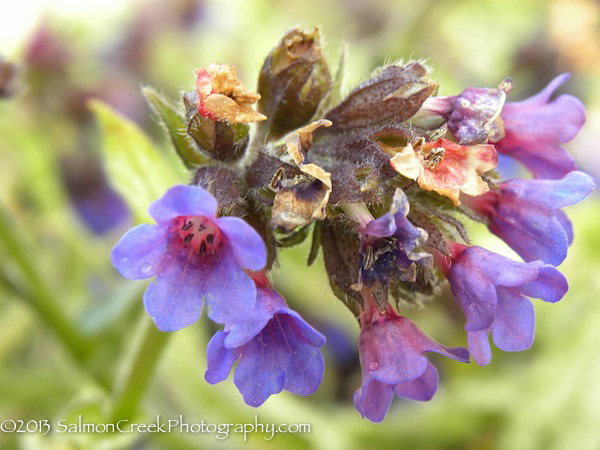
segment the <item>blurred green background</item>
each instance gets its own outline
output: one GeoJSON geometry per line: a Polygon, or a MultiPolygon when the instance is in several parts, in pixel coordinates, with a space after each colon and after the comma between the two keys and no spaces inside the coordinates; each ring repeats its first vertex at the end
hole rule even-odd
{"type": "MultiPolygon", "coordinates": [[[[578,137],[568,145],[583,169],[596,176],[600,173],[600,3],[592,0],[421,0],[326,0],[279,1],[271,0],[156,0],[94,3],[74,8],[67,2],[25,2],[16,8],[13,24],[9,6],[2,6],[0,56],[19,65],[16,95],[0,103],[0,420],[49,420],[54,427],[59,420],[105,423],[122,414],[137,423],[183,418],[188,423],[254,423],[255,413],[261,423],[309,423],[311,433],[266,435],[261,433],[218,440],[215,434],[168,433],[80,434],[0,433],[0,448],[298,448],[357,449],[361,448],[452,449],[600,449],[600,233],[600,205],[597,194],[567,211],[573,220],[576,239],[562,268],[572,289],[558,305],[536,303],[537,327],[534,347],[525,353],[495,353],[490,366],[467,365],[432,357],[442,376],[438,392],[430,403],[395,400],[385,421],[378,425],[362,419],[352,406],[352,392],[361,384],[355,344],[359,329],[353,318],[330,291],[321,258],[308,269],[306,244],[284,251],[274,274],[275,285],[291,306],[328,335],[325,378],[316,395],[305,398],[281,392],[256,410],[246,405],[230,380],[213,387],[204,382],[205,348],[214,328],[207,320],[167,336],[155,331],[143,310],[141,296],[146,283],[123,280],[109,264],[109,250],[127,228],[144,217],[145,207],[171,184],[188,180],[140,93],[141,85],[151,85],[173,100],[193,85],[193,70],[214,61],[235,64],[245,86],[254,87],[264,57],[289,28],[321,26],[330,67],[335,70],[344,41],[350,46],[345,86],[348,91],[380,64],[401,59],[426,59],[440,83],[440,96],[458,93],[466,86],[494,86],[507,76],[514,77],[513,101],[534,94],[559,73],[570,71],[573,77],[561,90],[578,96],[587,107],[587,122],[578,137]],[[122,205],[107,186],[112,183],[131,183],[131,189],[141,193],[135,204],[122,205]],[[133,122],[125,122],[104,106],[95,107],[102,126],[87,106],[91,98],[101,99],[133,122]]],[[[447,293],[423,309],[405,312],[428,334],[446,345],[466,345],[462,320],[447,293]]],[[[504,245],[479,228],[473,230],[473,241],[495,251],[511,254],[504,245]]]]}

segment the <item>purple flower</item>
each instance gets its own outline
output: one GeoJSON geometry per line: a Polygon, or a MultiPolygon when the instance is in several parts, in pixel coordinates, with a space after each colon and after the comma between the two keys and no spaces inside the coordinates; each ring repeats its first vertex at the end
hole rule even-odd
{"type": "Polygon", "coordinates": [[[430,97],[426,100],[413,120],[429,128],[442,125],[443,121],[447,122],[447,126],[461,145],[485,144],[489,141],[495,142],[502,137],[502,129],[498,120],[506,99],[506,94],[513,88],[511,79],[506,79],[496,88],[467,88],[460,95],[441,97],[430,97]]]}
{"type": "Polygon", "coordinates": [[[573,239],[572,227],[570,222],[560,208],[577,203],[590,194],[595,187],[595,183],[589,175],[579,171],[572,171],[560,180],[510,180],[499,184],[498,189],[477,197],[470,197],[466,200],[475,210],[488,217],[490,231],[500,237],[526,261],[540,260],[548,264],[559,265],[566,258],[567,250],[573,239]]]}
{"type": "Polygon", "coordinates": [[[134,279],[156,278],[148,287],[144,295],[145,308],[161,331],[174,331],[194,323],[201,315],[203,303],[207,304],[209,318],[220,323],[243,320],[253,311],[256,297],[256,287],[244,270],[260,270],[266,263],[266,248],[259,234],[249,225],[237,217],[216,217],[217,202],[203,187],[179,185],[168,190],[163,197],[150,206],[149,213],[156,221],[157,225],[143,224],[130,229],[113,248],[111,255],[113,265],[125,278],[134,279]]]}
{"type": "Polygon", "coordinates": [[[431,267],[433,262],[431,254],[423,252],[414,252],[413,250],[427,241],[428,236],[426,230],[413,226],[407,218],[409,211],[409,202],[404,192],[400,189],[396,189],[390,211],[377,219],[371,221],[362,229],[363,238],[361,244],[361,256],[363,260],[361,264],[361,281],[368,284],[378,280],[382,280],[393,274],[403,281],[414,281],[417,263],[424,266],[431,267]]]}
{"type": "Polygon", "coordinates": [[[551,81],[545,89],[530,98],[520,102],[509,102],[504,105],[501,114],[504,126],[505,137],[495,144],[498,152],[511,156],[525,165],[533,174],[537,178],[559,179],[576,168],[574,160],[560,144],[568,142],[575,137],[585,121],[585,109],[578,99],[570,95],[562,95],[553,100],[549,101],[554,91],[569,78],[569,74],[562,74],[551,81]]]}
{"type": "Polygon", "coordinates": [[[497,122],[506,99],[506,91],[513,87],[511,82],[505,82],[498,88],[493,89],[481,88],[467,88],[454,99],[452,111],[447,117],[448,128],[456,137],[461,145],[469,145],[496,141],[501,132],[497,122]]]}
{"type": "Polygon", "coordinates": [[[464,347],[452,348],[443,346],[428,337],[408,319],[400,316],[390,308],[383,313],[378,312],[375,307],[375,314],[363,326],[359,339],[359,350],[362,373],[362,385],[354,394],[354,405],[363,416],[374,422],[382,422],[391,404],[394,395],[418,401],[429,401],[437,391],[438,372],[423,353],[428,352],[435,352],[462,362],[469,362],[469,353],[464,347]]]}
{"type": "Polygon", "coordinates": [[[325,337],[303,320],[299,314],[289,308],[282,297],[274,289],[258,283],[256,307],[246,321],[228,324],[223,331],[218,331],[209,342],[207,350],[207,367],[205,378],[208,383],[215,384],[226,379],[237,361],[233,380],[248,405],[257,407],[264,403],[270,395],[279,393],[284,389],[297,395],[309,395],[316,391],[322,380],[324,369],[324,361],[319,349],[325,342],[325,337]]]}
{"type": "Polygon", "coordinates": [[[539,261],[524,263],[514,261],[476,246],[468,247],[452,242],[446,242],[452,254],[450,259],[438,253],[436,259],[449,282],[453,294],[466,316],[465,329],[467,333],[469,350],[478,364],[483,365],[490,364],[491,352],[488,340],[488,332],[492,332],[492,337],[496,346],[505,351],[520,351],[529,348],[533,341],[535,322],[534,309],[527,297],[534,297],[553,303],[559,301],[568,290],[567,282],[563,275],[552,266],[539,261]]]}

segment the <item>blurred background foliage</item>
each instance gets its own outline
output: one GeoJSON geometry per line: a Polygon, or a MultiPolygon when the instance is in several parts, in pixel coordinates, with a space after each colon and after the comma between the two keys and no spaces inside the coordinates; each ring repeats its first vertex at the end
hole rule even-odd
{"type": "MultiPolygon", "coordinates": [[[[268,442],[260,432],[244,443],[238,434],[220,442],[213,434],[0,434],[0,448],[41,448],[273,448],[548,449],[600,449],[600,354],[600,265],[599,202],[596,196],[569,210],[577,237],[562,268],[572,287],[562,302],[553,305],[537,303],[537,332],[533,349],[519,354],[494,353],[492,364],[486,368],[433,358],[441,373],[440,390],[431,402],[423,404],[396,399],[383,425],[364,421],[352,406],[352,393],[361,383],[356,347],[358,327],[350,313],[331,295],[321,259],[308,269],[305,264],[308,250],[305,244],[283,252],[274,282],[290,304],[327,335],[325,378],[319,391],[307,399],[282,392],[257,410],[245,405],[230,380],[212,387],[203,380],[206,344],[215,328],[206,320],[173,334],[157,333],[143,311],[141,296],[146,284],[122,280],[109,263],[109,250],[128,227],[145,217],[146,206],[169,186],[188,179],[141,94],[140,87],[149,84],[173,100],[193,84],[193,70],[214,61],[235,64],[245,85],[254,86],[264,57],[289,28],[321,26],[331,67],[335,69],[344,42],[351,46],[345,85],[348,91],[380,64],[401,59],[425,59],[435,70],[442,96],[457,93],[467,86],[495,86],[506,76],[514,77],[513,101],[535,93],[560,72],[572,72],[571,81],[560,90],[579,96],[587,107],[588,121],[578,137],[568,145],[583,169],[600,175],[600,3],[593,0],[399,0],[308,0],[283,2],[272,0],[135,0],[124,2],[91,2],[72,9],[68,2],[19,2],[11,28],[11,9],[5,5],[0,22],[0,57],[19,66],[15,95],[0,102],[0,419],[59,420],[105,423],[119,416],[141,423],[184,417],[186,423],[253,423],[255,413],[262,423],[311,423],[310,434],[279,434],[268,442]],[[130,190],[125,203],[110,185],[130,190]]],[[[431,336],[447,345],[466,345],[462,319],[447,293],[423,309],[404,312],[431,336]]],[[[493,250],[510,254],[506,247],[476,227],[473,240],[493,250]]]]}

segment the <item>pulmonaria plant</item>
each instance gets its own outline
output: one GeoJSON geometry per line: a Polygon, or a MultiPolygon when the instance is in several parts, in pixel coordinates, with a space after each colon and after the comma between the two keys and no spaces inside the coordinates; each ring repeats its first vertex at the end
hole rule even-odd
{"type": "MultiPolygon", "coordinates": [[[[196,322],[205,303],[209,318],[224,326],[208,343],[206,380],[212,384],[225,380],[233,370],[233,382],[249,405],[258,406],[283,389],[304,396],[316,391],[323,377],[324,361],[320,351],[326,339],[286,303],[267,279],[281,249],[313,238],[307,264],[312,264],[321,250],[331,289],[356,318],[361,328],[358,347],[363,381],[353,397],[358,412],[372,421],[383,421],[394,396],[423,401],[431,399],[438,387],[438,373],[425,354],[433,351],[459,361],[488,365],[492,357],[489,335],[501,351],[523,351],[533,344],[535,317],[530,297],[556,303],[567,293],[567,279],[554,267],[562,262],[573,239],[573,228],[561,208],[582,201],[596,186],[591,178],[577,169],[562,144],[573,138],[585,121],[582,103],[568,94],[551,99],[554,89],[568,78],[563,74],[536,96],[520,102],[508,101],[513,82],[508,78],[494,88],[468,88],[454,96],[439,97],[430,68],[418,61],[382,66],[344,98],[341,94],[342,66],[333,77],[322,53],[319,29],[307,32],[295,28],[269,53],[261,70],[256,94],[242,85],[233,66],[213,64],[195,71],[195,88],[183,94],[181,109],[147,89],[143,91],[167,128],[176,150],[191,173],[191,185],[174,187],[148,209],[156,224],[139,225],[125,234],[112,251],[112,262],[122,275],[130,279],[155,278],[144,294],[145,308],[161,331],[174,331],[196,322]],[[446,282],[465,316],[466,348],[439,345],[400,313],[411,304],[421,306],[436,298],[446,282]],[[524,259],[516,261],[471,244],[465,224],[466,219],[481,221],[524,259]],[[499,152],[513,157],[530,168],[536,179],[501,180],[495,169],[499,152]]],[[[307,310],[299,298],[292,298],[294,308],[307,310]]]]}

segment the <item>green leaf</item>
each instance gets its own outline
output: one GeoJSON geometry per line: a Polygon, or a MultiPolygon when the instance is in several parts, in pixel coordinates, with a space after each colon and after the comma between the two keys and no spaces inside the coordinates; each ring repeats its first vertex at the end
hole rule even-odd
{"type": "Polygon", "coordinates": [[[165,156],[151,142],[142,130],[137,127],[134,123],[122,116],[106,104],[97,100],[91,100],[89,105],[99,122],[103,138],[102,150],[107,174],[112,185],[125,199],[139,221],[146,221],[150,218],[147,213],[147,209],[150,203],[162,196],[169,187],[186,182],[185,175],[178,172],[165,156]]]}
{"type": "Polygon", "coordinates": [[[188,168],[192,168],[205,164],[210,161],[205,155],[201,154],[191,141],[186,138],[187,134],[187,124],[184,118],[174,107],[171,103],[152,88],[147,86],[142,88],[142,92],[152,109],[156,115],[159,122],[165,130],[177,154],[188,168]]]}

